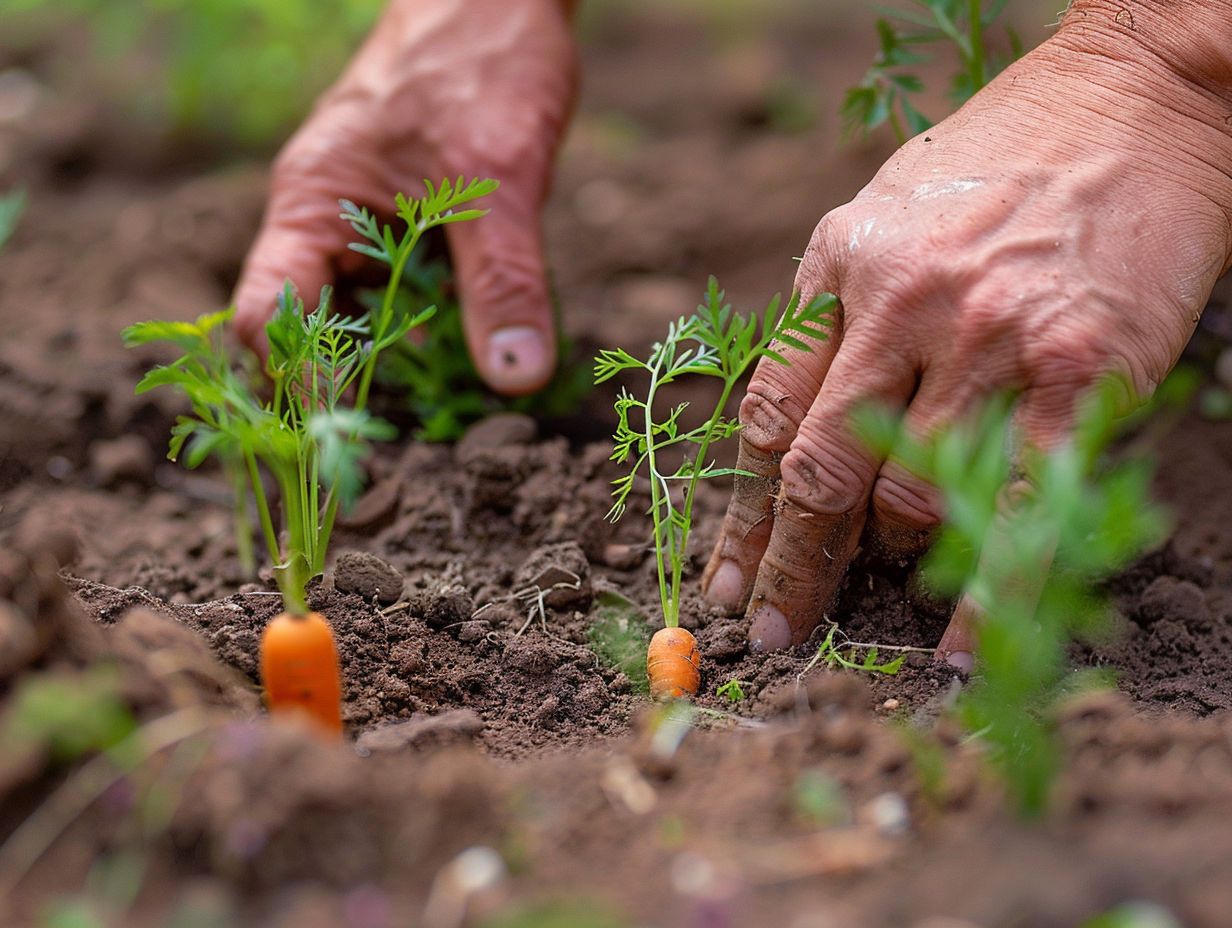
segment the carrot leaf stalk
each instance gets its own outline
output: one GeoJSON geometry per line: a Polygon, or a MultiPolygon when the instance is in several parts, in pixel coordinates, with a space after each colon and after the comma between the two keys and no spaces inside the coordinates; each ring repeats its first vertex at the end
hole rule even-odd
{"type": "MultiPolygon", "coordinates": [[[[649,380],[642,400],[623,386],[614,404],[618,419],[611,459],[629,468],[613,482],[613,504],[607,516],[612,522],[622,518],[639,477],[649,481],[651,517],[662,615],[666,629],[679,628],[682,580],[692,525],[695,496],[701,480],[742,473],[733,468],[720,467],[709,457],[714,444],[737,433],[740,424],[724,413],[737,382],[763,357],[787,364],[779,349],[784,345],[803,351],[826,338],[837,300],[826,292],[804,303],[796,293],[784,304],[777,294],[760,317],[735,313],[712,276],[703,302],[692,316],[680,318],[670,324],[665,339],[655,344],[645,362],[620,348],[601,351],[595,362],[595,381],[600,384],[624,372],[640,373],[649,380]],[[660,409],[666,387],[686,376],[712,377],[721,382],[719,397],[703,422],[686,425],[687,402],[660,409]],[[674,467],[666,463],[667,458],[680,461],[674,467]]],[[[657,685],[649,665],[652,693],[679,696],[657,685]]],[[[693,682],[689,694],[696,692],[700,677],[684,675],[693,682]]]]}

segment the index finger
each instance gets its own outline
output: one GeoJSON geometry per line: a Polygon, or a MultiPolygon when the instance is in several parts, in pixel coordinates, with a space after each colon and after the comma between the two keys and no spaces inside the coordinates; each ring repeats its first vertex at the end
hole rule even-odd
{"type": "Polygon", "coordinates": [[[884,355],[874,358],[850,337],[838,351],[817,397],[780,465],[781,482],[774,506],[773,527],[755,580],[748,608],[750,646],[755,650],[783,648],[804,642],[830,610],[847,568],[857,548],[867,514],[868,503],[882,460],[851,428],[851,415],[859,404],[870,398],[904,406],[915,385],[915,372],[910,364],[887,363],[884,355]]]}

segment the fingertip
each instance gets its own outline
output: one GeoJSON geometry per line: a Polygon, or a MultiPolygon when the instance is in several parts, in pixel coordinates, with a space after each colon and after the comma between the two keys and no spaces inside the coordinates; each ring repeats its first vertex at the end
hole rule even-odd
{"type": "Polygon", "coordinates": [[[793,642],[792,628],[785,615],[774,606],[767,604],[756,610],[753,614],[747,637],[750,651],[757,653],[765,651],[782,650],[790,647],[793,642]]]}
{"type": "Polygon", "coordinates": [[[486,344],[478,354],[478,366],[485,381],[494,391],[510,396],[526,395],[541,389],[551,380],[556,364],[556,347],[553,338],[539,326],[528,324],[514,324],[495,329],[486,338],[486,344]]]}
{"type": "Polygon", "coordinates": [[[944,657],[945,663],[965,673],[970,673],[974,666],[974,657],[970,652],[962,651],[954,651],[944,657]]]}
{"type": "Polygon", "coordinates": [[[703,596],[709,604],[730,613],[734,613],[743,608],[746,591],[746,580],[738,564],[731,560],[723,559],[718,561],[714,568],[703,581],[703,596]]]}

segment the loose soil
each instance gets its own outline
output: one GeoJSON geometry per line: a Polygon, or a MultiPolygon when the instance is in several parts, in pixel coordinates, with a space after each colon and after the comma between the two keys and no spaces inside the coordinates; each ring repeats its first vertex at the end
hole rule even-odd
{"type": "MultiPolygon", "coordinates": [[[[103,117],[47,87],[44,107],[0,128],[0,170],[29,184],[35,205],[0,262],[0,712],[35,678],[80,684],[98,666],[119,668],[120,696],[145,725],[171,727],[171,745],[145,765],[174,796],[163,827],[131,833],[143,776],[124,777],[49,835],[47,850],[18,874],[0,850],[0,889],[10,890],[7,924],[33,924],[49,899],[81,891],[92,865],[136,852],[146,871],[112,924],[428,925],[489,924],[608,925],[597,912],[645,925],[931,926],[1069,926],[1129,900],[1157,900],[1189,926],[1225,926],[1232,907],[1232,686],[1232,431],[1190,414],[1161,443],[1157,491],[1176,516],[1173,538],[1109,584],[1117,632],[1075,653],[1075,664],[1116,668],[1119,692],[1085,696],[1065,708],[1060,731],[1069,751],[1050,815],[1032,824],[1016,820],[981,767],[978,747],[934,719],[964,681],[916,653],[896,677],[804,672],[813,649],[765,656],[746,652],[743,622],[713,613],[691,594],[684,616],[705,654],[703,689],[690,725],[667,718],[592,646],[622,596],[653,617],[658,594],[639,519],[609,524],[605,393],[572,418],[543,425],[512,415],[484,420],[455,445],[386,445],[371,462],[370,489],[336,534],[337,561],[309,592],[338,635],[345,678],[346,744],[333,746],[258,713],[255,643],[280,604],[266,578],[243,577],[236,559],[224,485],[213,471],[186,472],[161,459],[174,399],[132,396],[132,383],[158,354],[119,348],[118,329],[139,317],[189,317],[224,302],[259,216],[265,181],[259,165],[186,173],[181,150],[119,138],[103,117]],[[749,698],[735,706],[713,694],[727,679],[739,679],[749,698]],[[487,851],[499,854],[501,874],[482,881],[487,851]]],[[[841,87],[868,54],[856,28],[794,17],[773,25],[785,47],[842,49],[781,71],[766,58],[770,44],[711,37],[688,14],[644,11],[612,19],[594,44],[592,82],[563,161],[547,228],[558,288],[579,352],[653,333],[691,304],[707,273],[718,268],[740,304],[790,284],[790,262],[822,212],[851,195],[887,151],[876,146],[833,149],[831,110],[813,100],[820,122],[794,135],[777,126],[768,91],[784,73],[811,86],[841,87]],[[700,77],[675,52],[683,42],[713,43],[716,62],[700,77]]],[[[910,567],[858,560],[833,616],[851,640],[931,648],[944,630],[949,607],[916,594],[910,567]]],[[[40,745],[0,759],[0,841],[74,787],[66,765],[40,745]]],[[[724,487],[705,487],[686,585],[693,590],[724,505],[724,487]]],[[[1227,289],[1218,292],[1191,353],[1203,364],[1228,341],[1227,289]]]]}

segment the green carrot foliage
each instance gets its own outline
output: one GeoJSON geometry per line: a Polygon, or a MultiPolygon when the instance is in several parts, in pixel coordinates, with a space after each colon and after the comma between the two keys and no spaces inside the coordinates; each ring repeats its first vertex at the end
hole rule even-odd
{"type": "Polygon", "coordinates": [[[162,386],[173,386],[189,400],[191,413],[176,420],[167,456],[195,468],[211,457],[219,461],[234,488],[237,549],[249,572],[255,567],[248,512],[250,496],[255,503],[267,554],[276,569],[288,611],[304,611],[306,581],[322,572],[338,509],[353,502],[362,488],[364,461],[371,442],[396,437],[394,427],[368,413],[367,401],[378,357],[434,314],[431,306],[412,312],[395,298],[408,260],[425,231],[442,225],[479,218],[483,210],[458,208],[496,189],[496,181],[462,181],[426,182],[426,196],[414,200],[398,194],[396,212],[406,227],[401,234],[375,220],[370,212],[342,200],[342,215],[365,240],[350,247],[388,266],[390,277],[381,302],[361,317],[351,318],[332,312],[330,288],[323,289],[315,309],[309,312],[289,281],[265,330],[269,350],[264,372],[270,385],[267,391],[231,359],[221,332],[235,310],[202,315],[195,322],[155,321],[139,323],[124,330],[124,341],[130,346],[167,341],[184,353],[172,363],[154,368],[136,385],[138,394],[162,386]],[[262,472],[273,478],[281,503],[281,532],[275,523],[262,472]]]}
{"type": "Polygon", "coordinates": [[[871,446],[937,486],[944,496],[945,519],[939,535],[922,567],[925,584],[940,597],[970,596],[985,614],[977,629],[976,676],[958,702],[958,715],[964,726],[982,741],[1022,813],[1032,816],[1044,810],[1061,757],[1054,731],[1052,711],[1059,699],[1090,679],[1071,672],[1067,652],[1072,641],[1090,639],[1108,626],[1109,605],[1097,585],[1165,536],[1166,518],[1150,497],[1150,466],[1144,459],[1109,462],[1104,454],[1117,432],[1115,412],[1126,386],[1110,380],[1086,398],[1071,441],[1047,453],[1012,450],[1012,404],[1008,397],[991,404],[981,415],[925,441],[907,436],[896,416],[868,411],[859,417],[860,431],[871,446]]]}
{"type": "Polygon", "coordinates": [[[832,294],[821,294],[804,304],[796,293],[784,304],[777,294],[760,317],[735,313],[712,276],[704,301],[693,315],[672,321],[664,340],[655,344],[644,362],[621,348],[602,350],[595,360],[595,383],[602,383],[626,371],[644,375],[648,381],[643,400],[622,387],[614,406],[618,419],[611,459],[627,466],[627,472],[613,482],[614,502],[607,517],[614,522],[623,515],[639,475],[649,480],[656,560],[663,618],[668,627],[678,626],[682,578],[692,524],[695,493],[701,480],[736,474],[735,469],[719,467],[708,457],[714,443],[737,433],[740,424],[723,413],[736,383],[762,357],[787,364],[780,346],[810,351],[810,342],[825,340],[837,300],[832,294]],[[695,426],[685,424],[686,402],[660,410],[661,390],[687,376],[713,377],[723,384],[717,402],[705,421],[695,426]],[[663,470],[661,454],[678,446],[686,455],[674,470],[663,470]]]}

